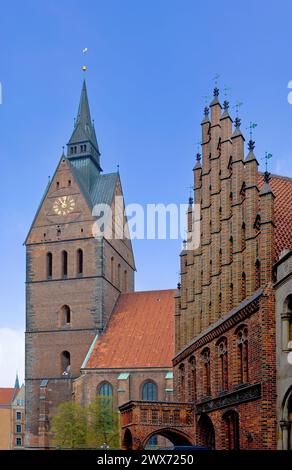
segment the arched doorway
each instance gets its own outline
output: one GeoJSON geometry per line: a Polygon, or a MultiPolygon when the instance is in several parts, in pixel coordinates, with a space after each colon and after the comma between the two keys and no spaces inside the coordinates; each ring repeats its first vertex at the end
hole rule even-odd
{"type": "Polygon", "coordinates": [[[282,419],[280,425],[281,425],[282,433],[282,449],[285,450],[292,450],[292,388],[290,388],[286,395],[284,399],[283,406],[282,419]]]}
{"type": "Polygon", "coordinates": [[[150,434],[144,439],[143,445],[143,449],[150,448],[151,443],[155,437],[157,440],[157,447],[162,448],[171,448],[174,446],[189,446],[193,445],[191,438],[180,431],[173,429],[166,428],[164,429],[160,429],[150,434]],[[150,447],[149,445],[150,442],[150,447]]]}
{"type": "Polygon", "coordinates": [[[125,432],[122,444],[122,447],[127,450],[132,450],[133,448],[133,442],[132,435],[129,429],[126,429],[125,432]]]}
{"type": "Polygon", "coordinates": [[[213,424],[209,416],[205,415],[201,415],[198,422],[198,440],[200,445],[207,447],[210,449],[215,449],[215,432],[213,424]]]}

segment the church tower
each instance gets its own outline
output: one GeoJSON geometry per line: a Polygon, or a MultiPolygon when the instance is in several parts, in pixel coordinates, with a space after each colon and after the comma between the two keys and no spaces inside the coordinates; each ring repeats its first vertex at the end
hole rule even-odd
{"type": "Polygon", "coordinates": [[[84,80],[77,116],[72,135],[67,145],[67,155],[62,154],[54,175],[46,189],[26,239],[26,391],[26,448],[50,447],[50,426],[52,416],[60,403],[72,399],[72,381],[79,376],[81,366],[93,340],[105,327],[120,293],[134,291],[134,276],[135,268],[131,242],[121,231],[121,226],[127,226],[124,214],[119,224],[112,222],[118,209],[122,214],[124,206],[122,189],[119,172],[103,174],[100,162],[100,152],[90,113],[86,85],[84,80]],[[98,212],[103,218],[105,227],[113,227],[112,231],[97,235],[94,229],[98,212]],[[98,211],[100,205],[111,210],[98,211]],[[117,237],[117,225],[120,232],[117,237]]]}

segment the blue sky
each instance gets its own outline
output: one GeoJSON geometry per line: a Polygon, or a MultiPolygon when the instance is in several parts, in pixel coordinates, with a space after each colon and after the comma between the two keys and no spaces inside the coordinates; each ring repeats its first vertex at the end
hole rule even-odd
{"type": "MultiPolygon", "coordinates": [[[[292,78],[291,45],[292,3],[284,0],[273,5],[259,1],[236,2],[227,0],[198,2],[185,0],[149,0],[145,1],[89,0],[12,1],[1,4],[0,31],[0,79],[3,90],[3,102],[0,106],[1,210],[1,264],[0,327],[24,329],[24,299],[25,251],[22,245],[48,179],[53,173],[62,150],[70,135],[77,109],[82,80],[82,48],[89,47],[87,83],[92,114],[102,155],[102,166],[106,172],[115,170],[119,162],[126,203],[185,203],[188,198],[196,149],[195,142],[199,140],[204,96],[212,94],[214,74],[220,73],[221,101],[225,83],[232,88],[228,96],[233,107],[237,99],[244,103],[240,110],[243,132],[251,119],[258,124],[254,136],[256,143],[256,154],[259,160],[267,150],[274,155],[269,168],[274,172],[292,176],[292,107],[287,100],[287,84],[292,78]]],[[[137,268],[136,288],[142,290],[174,287],[178,279],[180,241],[136,241],[134,245],[137,268]]]]}

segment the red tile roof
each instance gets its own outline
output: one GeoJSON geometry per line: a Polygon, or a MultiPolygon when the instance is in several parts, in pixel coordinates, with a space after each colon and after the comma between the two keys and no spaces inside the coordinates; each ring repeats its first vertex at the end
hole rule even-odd
{"type": "MultiPolygon", "coordinates": [[[[275,221],[275,256],[277,260],[282,250],[286,248],[292,249],[292,178],[285,177],[271,174],[270,186],[275,196],[275,205],[274,209],[275,221]]],[[[259,181],[259,186],[261,190],[263,183],[263,176],[260,174],[259,181]]]]}
{"type": "Polygon", "coordinates": [[[174,322],[175,304],[174,297],[176,290],[163,290],[159,291],[138,292],[121,294],[107,327],[105,331],[96,342],[85,368],[124,368],[155,367],[171,367],[174,354],[174,322]]]}
{"type": "Polygon", "coordinates": [[[10,405],[11,402],[14,397],[15,388],[0,388],[0,406],[3,405],[10,405]]]}

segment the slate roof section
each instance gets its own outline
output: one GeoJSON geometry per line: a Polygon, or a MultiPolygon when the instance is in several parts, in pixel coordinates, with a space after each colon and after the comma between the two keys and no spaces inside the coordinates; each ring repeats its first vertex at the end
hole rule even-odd
{"type": "MultiPolygon", "coordinates": [[[[275,260],[278,260],[280,254],[283,249],[292,249],[292,178],[272,174],[270,178],[269,184],[272,191],[275,196],[274,210],[275,220],[275,260]]],[[[264,182],[263,175],[260,173],[259,180],[259,190],[263,187],[264,182]]]]}
{"type": "Polygon", "coordinates": [[[175,304],[174,297],[176,290],[158,290],[141,292],[125,293],[121,294],[105,331],[97,340],[87,363],[84,369],[107,369],[116,368],[121,369],[140,368],[171,367],[174,354],[174,322],[175,304]]]}
{"type": "Polygon", "coordinates": [[[73,173],[76,178],[82,192],[91,208],[100,203],[111,205],[114,195],[116,184],[119,178],[119,173],[116,172],[104,174],[100,174],[90,158],[80,158],[72,160],[66,159],[73,173]]]}

